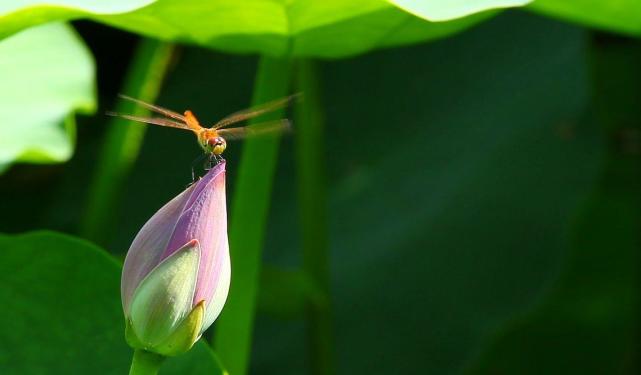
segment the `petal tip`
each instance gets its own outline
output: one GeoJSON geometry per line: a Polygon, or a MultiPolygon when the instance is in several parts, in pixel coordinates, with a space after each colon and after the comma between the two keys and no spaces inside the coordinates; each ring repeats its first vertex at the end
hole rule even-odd
{"type": "Polygon", "coordinates": [[[183,249],[189,248],[198,247],[200,246],[200,242],[196,239],[193,239],[189,241],[183,246],[183,249]]]}

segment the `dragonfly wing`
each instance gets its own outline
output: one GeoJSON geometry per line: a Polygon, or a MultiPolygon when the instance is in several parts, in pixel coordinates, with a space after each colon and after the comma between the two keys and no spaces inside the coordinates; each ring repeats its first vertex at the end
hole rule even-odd
{"type": "Polygon", "coordinates": [[[244,121],[281,108],[285,107],[302,96],[302,94],[298,93],[287,97],[276,100],[234,113],[224,118],[215,124],[212,128],[219,129],[238,122],[244,121]]]}
{"type": "Polygon", "coordinates": [[[185,121],[185,117],[183,115],[162,107],[145,102],[141,100],[121,94],[119,96],[124,99],[134,102],[152,111],[183,122],[185,121]]]}
{"type": "Polygon", "coordinates": [[[251,137],[285,132],[291,130],[291,125],[288,119],[280,119],[282,120],[269,121],[250,125],[243,127],[230,128],[217,130],[219,135],[227,140],[236,140],[251,137]]]}
{"type": "Polygon", "coordinates": [[[145,117],[129,115],[125,114],[121,114],[113,112],[107,112],[107,115],[124,118],[133,121],[156,125],[181,129],[193,131],[186,124],[178,122],[163,118],[145,117]]]}

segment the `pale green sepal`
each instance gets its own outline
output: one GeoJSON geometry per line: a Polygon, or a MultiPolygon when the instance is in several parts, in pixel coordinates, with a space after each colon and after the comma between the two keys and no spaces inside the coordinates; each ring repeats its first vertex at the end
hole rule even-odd
{"type": "Polygon", "coordinates": [[[193,310],[192,306],[198,271],[200,255],[200,247],[197,240],[192,240],[161,263],[145,277],[134,293],[130,313],[131,327],[144,349],[154,351],[154,348],[164,342],[193,310]]]}
{"type": "Polygon", "coordinates": [[[166,340],[155,348],[154,349],[155,352],[166,356],[173,356],[184,353],[190,349],[200,337],[200,332],[203,321],[205,310],[204,301],[201,301],[196,305],[192,311],[166,340]]]}
{"type": "Polygon", "coordinates": [[[133,329],[131,321],[128,319],[126,319],[125,336],[126,341],[129,346],[135,349],[140,349],[144,348],[144,345],[136,335],[133,329]]]}

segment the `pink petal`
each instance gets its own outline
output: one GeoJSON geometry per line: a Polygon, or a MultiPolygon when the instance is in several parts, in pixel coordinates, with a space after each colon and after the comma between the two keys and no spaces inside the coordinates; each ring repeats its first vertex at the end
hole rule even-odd
{"type": "Polygon", "coordinates": [[[227,235],[227,219],[225,185],[225,162],[220,163],[198,182],[175,228],[163,257],[169,256],[190,239],[197,239],[201,246],[201,254],[197,284],[193,304],[205,299],[206,317],[211,314],[210,304],[214,295],[225,297],[229,286],[229,249],[227,235]]]}

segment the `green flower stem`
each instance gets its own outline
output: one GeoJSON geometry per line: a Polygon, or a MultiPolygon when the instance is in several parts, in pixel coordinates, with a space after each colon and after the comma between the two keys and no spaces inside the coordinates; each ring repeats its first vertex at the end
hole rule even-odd
{"type": "MultiPolygon", "coordinates": [[[[277,136],[255,138],[246,140],[237,173],[235,189],[231,206],[231,218],[229,236],[233,279],[226,304],[216,326],[214,346],[230,374],[243,375],[247,373],[250,354],[263,242],[278,152],[279,140],[277,136]]],[[[252,102],[257,104],[288,95],[291,62],[262,56],[259,64],[252,102]]],[[[283,116],[283,111],[276,111],[269,115],[272,119],[283,116]]],[[[267,116],[263,116],[259,121],[265,120],[267,116]]]]}
{"type": "Polygon", "coordinates": [[[157,354],[137,349],[134,353],[130,370],[129,375],[153,375],[157,374],[165,358],[157,354]]]}
{"type": "Polygon", "coordinates": [[[323,296],[323,304],[309,303],[307,309],[308,328],[311,352],[312,372],[318,375],[334,373],[333,358],[333,328],[329,292],[329,260],[327,236],[328,229],[327,220],[327,205],[325,153],[324,122],[317,69],[313,61],[302,60],[297,63],[297,73],[296,78],[297,90],[304,93],[304,101],[296,107],[295,120],[296,159],[298,186],[298,200],[303,257],[303,268],[323,296]]]}
{"type": "MultiPolygon", "coordinates": [[[[90,187],[87,205],[80,228],[80,235],[104,246],[112,230],[115,214],[114,208],[118,206],[118,202],[126,180],[136,160],[141,147],[146,129],[145,125],[132,123],[120,118],[113,118],[107,125],[105,141],[95,168],[95,173],[90,187]]],[[[167,72],[174,48],[173,45],[150,39],[145,39],[140,42],[125,80],[122,92],[128,95],[149,102],[154,102],[158,95],[163,79],[167,72]]],[[[116,111],[122,113],[132,113],[140,115],[147,113],[133,103],[121,100],[116,107],[116,111]]]]}

